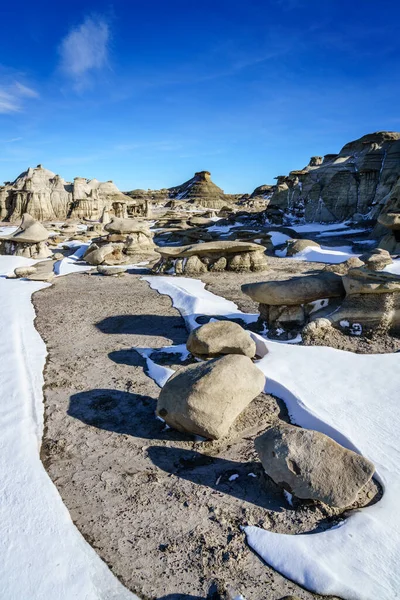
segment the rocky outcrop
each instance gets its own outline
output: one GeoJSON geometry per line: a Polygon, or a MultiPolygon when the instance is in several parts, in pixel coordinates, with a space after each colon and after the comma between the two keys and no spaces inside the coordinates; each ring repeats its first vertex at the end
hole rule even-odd
{"type": "Polygon", "coordinates": [[[356,499],[359,492],[373,476],[375,470],[374,466],[370,461],[358,454],[341,446],[327,436],[317,431],[303,429],[282,423],[268,430],[255,440],[255,446],[267,474],[279,485],[289,492],[299,498],[321,501],[328,505],[342,508],[351,505],[356,499]]]}
{"type": "Polygon", "coordinates": [[[219,241],[201,243],[177,247],[160,247],[156,250],[161,256],[160,260],[155,264],[153,269],[156,273],[179,274],[193,274],[204,273],[208,271],[217,272],[226,270],[238,272],[253,271],[265,271],[268,266],[263,246],[249,242],[219,241]]]}
{"type": "Polygon", "coordinates": [[[286,223],[298,219],[303,219],[308,222],[332,222],[355,218],[377,219],[400,175],[400,132],[376,132],[346,144],[338,154],[330,154],[323,157],[312,157],[308,165],[303,169],[291,172],[286,176],[279,176],[266,213],[268,219],[277,223],[286,223]]]}
{"type": "Polygon", "coordinates": [[[89,180],[77,176],[71,184],[59,176],[39,165],[35,168],[30,168],[19,176],[13,183],[7,182],[0,189],[0,219],[4,221],[17,221],[26,212],[39,221],[73,218],[100,219],[105,209],[111,212],[118,217],[125,217],[136,214],[145,214],[145,203],[131,198],[121,193],[112,181],[102,183],[95,179],[89,180]]]}
{"type": "Polygon", "coordinates": [[[249,357],[232,354],[197,364],[184,367],[170,378],[161,390],[157,405],[157,415],[164,419],[169,426],[180,431],[205,437],[209,439],[218,439],[228,434],[230,426],[255,397],[263,391],[265,378],[261,371],[253,364],[249,357]]]}
{"type": "Polygon", "coordinates": [[[228,197],[224,194],[223,190],[216,185],[211,180],[211,173],[207,171],[196,172],[193,178],[178,186],[169,189],[169,198],[175,201],[184,201],[196,204],[208,208],[215,209],[219,209],[230,203],[228,197]]]}

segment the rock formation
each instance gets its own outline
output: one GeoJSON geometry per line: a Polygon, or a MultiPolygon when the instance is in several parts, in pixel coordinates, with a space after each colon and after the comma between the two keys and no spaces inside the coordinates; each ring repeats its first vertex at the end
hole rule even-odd
{"type": "Polygon", "coordinates": [[[267,218],[273,222],[284,223],[303,218],[306,222],[332,222],[350,219],[377,219],[400,175],[400,132],[376,132],[346,144],[338,154],[329,154],[322,157],[312,157],[308,165],[303,169],[290,172],[288,176],[277,176],[277,184],[266,211],[267,218]]]}
{"type": "Polygon", "coordinates": [[[164,419],[169,426],[180,431],[202,436],[211,439],[217,439],[226,435],[234,421],[256,396],[262,392],[265,384],[265,377],[247,356],[230,354],[225,356],[185,367],[176,373],[169,379],[160,392],[157,405],[157,415],[164,419]]]}
{"type": "Polygon", "coordinates": [[[208,271],[217,272],[226,270],[239,272],[250,271],[263,271],[267,269],[267,260],[264,252],[265,248],[257,244],[246,242],[219,241],[201,243],[185,246],[175,247],[160,247],[156,249],[161,256],[160,260],[156,263],[153,270],[157,273],[178,274],[193,274],[204,273],[208,271]]]}
{"type": "Polygon", "coordinates": [[[191,354],[202,359],[210,358],[225,354],[239,354],[253,358],[256,353],[256,345],[248,332],[237,323],[225,320],[219,321],[212,321],[192,331],[189,336],[186,346],[191,354]]]}
{"type": "Polygon", "coordinates": [[[219,209],[225,206],[229,201],[223,190],[216,185],[211,180],[211,174],[207,171],[196,172],[193,178],[178,186],[169,189],[169,197],[174,201],[180,201],[182,200],[208,208],[219,209]]]}
{"type": "Polygon", "coordinates": [[[27,258],[46,258],[53,255],[46,243],[49,237],[49,231],[45,228],[28,214],[23,214],[21,225],[15,232],[9,235],[4,236],[0,236],[0,254],[21,256],[27,258]]]}
{"type": "Polygon", "coordinates": [[[303,429],[286,424],[280,423],[271,428],[255,440],[256,449],[266,472],[276,483],[298,498],[316,500],[335,507],[345,507],[351,505],[356,499],[358,493],[368,482],[372,477],[375,470],[374,465],[370,461],[356,453],[343,447],[327,436],[317,431],[303,429]]]}
{"type": "Polygon", "coordinates": [[[127,217],[128,215],[141,214],[145,213],[145,203],[131,198],[121,193],[112,181],[102,183],[95,179],[89,180],[77,176],[71,184],[59,176],[39,165],[35,168],[30,168],[19,176],[13,183],[7,182],[0,189],[0,219],[4,221],[17,221],[26,212],[39,221],[73,218],[81,219],[85,218],[98,220],[106,209],[119,217],[127,217]]]}

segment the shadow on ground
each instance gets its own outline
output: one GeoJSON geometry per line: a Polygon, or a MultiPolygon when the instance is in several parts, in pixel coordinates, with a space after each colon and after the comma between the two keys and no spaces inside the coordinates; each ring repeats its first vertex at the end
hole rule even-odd
{"type": "Polygon", "coordinates": [[[168,316],[143,314],[145,315],[118,315],[108,317],[96,323],[96,327],[104,334],[133,334],[150,337],[158,336],[165,336],[171,339],[173,344],[185,343],[188,335],[183,319],[178,316],[168,316]]]}
{"type": "Polygon", "coordinates": [[[279,511],[282,504],[282,494],[280,490],[265,473],[260,462],[254,461],[238,462],[204,454],[191,450],[161,446],[153,446],[148,448],[147,452],[154,465],[166,472],[190,481],[197,485],[206,486],[220,493],[228,495],[269,510],[279,511]]]}
{"type": "Polygon", "coordinates": [[[192,437],[170,429],[165,430],[165,424],[155,417],[156,399],[151,397],[120,390],[110,389],[95,389],[78,393],[71,395],[67,415],[77,419],[90,426],[109,431],[141,438],[168,441],[193,441],[192,437]]]}

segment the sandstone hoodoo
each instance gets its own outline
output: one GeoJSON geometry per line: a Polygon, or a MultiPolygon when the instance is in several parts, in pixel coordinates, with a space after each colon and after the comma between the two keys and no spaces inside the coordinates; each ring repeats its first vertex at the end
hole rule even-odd
{"type": "Polygon", "coordinates": [[[76,177],[73,182],[67,182],[59,175],[39,165],[35,168],[30,168],[19,176],[14,182],[6,182],[4,186],[0,186],[0,219],[13,222],[21,218],[26,211],[36,219],[43,221],[56,219],[79,218],[99,219],[106,208],[118,217],[125,217],[136,214],[145,214],[146,203],[123,194],[112,181],[100,182],[95,179],[88,180],[81,177],[76,177]]]}
{"type": "Polygon", "coordinates": [[[389,230],[380,241],[379,247],[388,251],[393,254],[400,254],[400,179],[399,179],[388,198],[378,218],[378,223],[383,227],[385,231],[389,230]]]}
{"type": "Polygon", "coordinates": [[[300,499],[310,499],[323,502],[328,505],[336,507],[347,507],[355,501],[359,492],[373,476],[375,469],[371,462],[358,454],[343,447],[327,436],[319,432],[300,428],[281,423],[268,430],[255,440],[255,445],[266,473],[279,485],[300,499]]]}
{"type": "Polygon", "coordinates": [[[256,345],[249,333],[238,324],[230,321],[214,321],[206,324],[192,331],[190,334],[186,345],[188,350],[195,356],[201,358],[210,358],[225,354],[239,354],[253,358],[256,353],[256,345]]]}
{"type": "Polygon", "coordinates": [[[256,367],[248,357],[235,354],[231,354],[218,358],[185,367],[169,379],[160,392],[157,405],[157,413],[167,424],[173,428],[186,433],[202,436],[209,439],[218,439],[228,434],[230,427],[252,400],[262,392],[265,384],[265,378],[261,371],[256,367]]]}
{"type": "Polygon", "coordinates": [[[207,171],[196,172],[193,178],[178,186],[169,189],[169,196],[172,200],[177,201],[183,200],[204,207],[214,209],[219,209],[230,203],[229,202],[222,189],[212,182],[211,177],[211,173],[207,171]]]}
{"type": "Polygon", "coordinates": [[[253,271],[265,271],[268,267],[267,260],[264,252],[265,248],[257,244],[246,242],[220,241],[218,242],[208,242],[178,247],[163,247],[157,248],[157,252],[162,256],[153,269],[156,273],[179,274],[192,274],[209,272],[218,272],[226,270],[238,272],[253,271]]]}
{"type": "Polygon", "coordinates": [[[345,291],[341,277],[337,274],[329,272],[323,272],[316,275],[301,276],[281,281],[271,281],[242,285],[242,292],[257,302],[259,302],[260,320],[270,327],[277,327],[298,328],[305,324],[315,310],[314,302],[324,299],[328,305],[328,299],[339,299],[345,296],[345,291]]]}
{"type": "Polygon", "coordinates": [[[0,254],[13,255],[28,258],[46,258],[53,255],[46,243],[49,237],[49,231],[40,223],[34,219],[28,214],[23,214],[22,221],[18,229],[12,234],[4,236],[0,236],[0,254]]]}
{"type": "Polygon", "coordinates": [[[383,131],[369,134],[345,145],[338,154],[330,154],[323,157],[313,157],[305,168],[277,178],[277,183],[266,211],[267,218],[274,222],[279,223],[302,219],[308,222],[335,222],[357,217],[361,219],[376,220],[386,202],[400,175],[400,133],[383,131]]]}

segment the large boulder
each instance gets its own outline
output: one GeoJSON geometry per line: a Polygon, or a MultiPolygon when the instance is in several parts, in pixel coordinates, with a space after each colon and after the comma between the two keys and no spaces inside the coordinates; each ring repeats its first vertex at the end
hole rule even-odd
{"type": "Polygon", "coordinates": [[[287,241],[287,252],[286,256],[291,257],[296,255],[305,250],[306,248],[311,247],[320,248],[320,244],[314,241],[306,239],[296,239],[287,241]]]}
{"type": "Polygon", "coordinates": [[[110,233],[123,234],[136,233],[141,231],[146,232],[148,231],[148,225],[135,219],[121,218],[114,217],[104,226],[104,230],[110,233]]]}
{"type": "Polygon", "coordinates": [[[294,277],[288,280],[278,281],[272,281],[248,284],[241,285],[242,292],[261,304],[274,305],[278,306],[283,305],[298,305],[325,298],[340,297],[345,294],[342,282],[342,278],[337,274],[328,272],[323,272],[316,275],[294,277]]]}
{"type": "Polygon", "coordinates": [[[231,354],[218,358],[185,367],[170,378],[160,392],[157,405],[157,415],[164,419],[169,426],[182,432],[199,435],[209,439],[217,439],[226,435],[234,421],[256,396],[263,391],[265,383],[265,377],[247,356],[231,354]]]}
{"type": "Polygon", "coordinates": [[[186,345],[188,350],[195,356],[202,358],[213,357],[223,354],[238,354],[254,358],[256,351],[256,345],[249,333],[238,324],[230,321],[217,321],[210,322],[192,331],[189,337],[186,345]]]}
{"type": "Polygon", "coordinates": [[[127,257],[122,253],[121,248],[112,244],[107,244],[100,247],[96,244],[92,244],[87,250],[83,257],[83,258],[89,265],[96,266],[104,264],[107,265],[114,265],[123,264],[127,262],[127,257]]]}
{"type": "Polygon", "coordinates": [[[282,423],[274,426],[255,440],[255,446],[266,473],[279,485],[298,498],[316,500],[335,507],[345,507],[351,505],[356,499],[358,493],[373,476],[375,469],[373,464],[369,460],[358,454],[343,447],[327,436],[317,431],[303,429],[282,423]]]}

